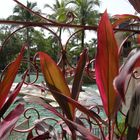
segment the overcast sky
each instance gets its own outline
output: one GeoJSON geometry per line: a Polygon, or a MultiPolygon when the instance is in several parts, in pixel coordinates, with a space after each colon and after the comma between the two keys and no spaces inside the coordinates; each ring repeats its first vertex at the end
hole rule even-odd
{"type": "MultiPolygon", "coordinates": [[[[101,1],[101,5],[100,10],[102,13],[106,8],[108,11],[108,13],[112,14],[110,15],[119,14],[134,14],[134,10],[133,8],[128,1],[129,0],[99,0],[101,1]]],[[[0,5],[0,18],[3,18],[7,17],[7,16],[12,14],[12,10],[15,5],[15,2],[12,0],[1,0],[0,5]]],[[[28,0],[31,2],[37,2],[38,4],[39,9],[42,9],[44,4],[48,2],[49,3],[53,2],[55,0],[28,0]]],[[[21,2],[26,3],[26,0],[18,0],[21,2]]]]}

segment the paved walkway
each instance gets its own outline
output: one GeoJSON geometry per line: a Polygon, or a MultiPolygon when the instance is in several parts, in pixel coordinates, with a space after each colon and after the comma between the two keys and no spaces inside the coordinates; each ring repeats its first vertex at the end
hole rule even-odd
{"type": "MultiPolygon", "coordinates": [[[[85,91],[80,92],[79,101],[82,104],[86,106],[95,105],[102,105],[101,99],[99,94],[97,90],[96,90],[91,87],[83,87],[83,90],[85,91]]],[[[45,98],[53,102],[55,101],[55,100],[51,94],[46,91],[45,92],[41,91],[42,90],[34,86],[30,85],[26,85],[24,84],[21,89],[20,92],[21,95],[27,95],[34,96],[38,97],[45,98]]],[[[12,89],[10,90],[12,90],[16,87],[17,83],[15,83],[12,85],[12,89]]]]}

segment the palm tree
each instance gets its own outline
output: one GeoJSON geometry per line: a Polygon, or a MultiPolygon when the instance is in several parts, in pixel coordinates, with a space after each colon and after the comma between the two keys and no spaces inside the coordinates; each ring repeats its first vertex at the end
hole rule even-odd
{"type": "MultiPolygon", "coordinates": [[[[48,8],[53,12],[49,15],[48,16],[50,19],[55,21],[59,23],[66,23],[68,19],[67,16],[67,15],[71,10],[69,9],[67,0],[60,0],[62,1],[58,0],[55,0],[55,2],[52,6],[47,4],[44,5],[45,8],[48,8]]],[[[61,27],[59,27],[56,32],[58,35],[58,36],[60,39],[61,41],[62,35],[62,31],[65,30],[61,27]]],[[[61,68],[62,66],[63,68],[62,68],[65,72],[64,68],[65,69],[64,67],[66,66],[62,65],[65,64],[66,59],[65,54],[61,54],[64,56],[62,56],[62,60],[60,64],[61,68]]],[[[54,39],[56,42],[56,44],[60,44],[59,43],[54,37],[54,39]]],[[[64,52],[64,46],[63,48],[59,48],[63,50],[61,51],[64,52]]]]}
{"type": "MultiPolygon", "coordinates": [[[[50,19],[55,20],[57,22],[62,23],[66,23],[67,21],[67,15],[70,10],[67,6],[68,4],[67,0],[60,0],[62,1],[58,0],[55,0],[55,2],[52,6],[48,4],[43,5],[45,6],[43,7],[48,8],[53,12],[49,15],[48,14],[49,18],[52,18],[50,19]]],[[[60,28],[62,27],[58,28],[57,32],[58,32],[60,39],[61,39],[62,28],[60,28]]]]}
{"type": "MultiPolygon", "coordinates": [[[[7,18],[12,20],[19,21],[23,21],[27,22],[36,21],[38,20],[38,17],[33,16],[31,13],[19,5],[16,5],[13,10],[13,15],[12,15],[7,18]]],[[[24,33],[23,37],[25,41],[28,45],[29,46],[28,49],[27,54],[28,66],[29,72],[31,68],[30,63],[30,53],[31,39],[30,40],[31,36],[31,32],[33,31],[33,28],[31,28],[27,27],[24,33]]],[[[36,2],[32,3],[28,1],[27,0],[26,6],[27,8],[37,12],[41,12],[40,11],[37,7],[37,3],[36,2]]],[[[29,75],[27,81],[30,82],[30,77],[29,75]]]]}
{"type": "MultiPolygon", "coordinates": [[[[86,25],[97,25],[98,20],[99,18],[99,14],[97,10],[94,9],[99,6],[100,6],[100,4],[99,0],[69,0],[69,3],[73,4],[73,11],[74,11],[77,18],[76,22],[80,24],[81,25],[85,26],[86,25]]],[[[84,48],[84,44],[85,32],[86,31],[82,30],[81,37],[81,44],[82,48],[84,48]]]]}

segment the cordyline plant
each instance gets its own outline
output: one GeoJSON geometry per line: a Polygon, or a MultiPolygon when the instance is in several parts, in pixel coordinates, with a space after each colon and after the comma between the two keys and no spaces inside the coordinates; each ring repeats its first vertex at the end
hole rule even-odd
{"type": "Polygon", "coordinates": [[[7,139],[10,133],[14,127],[20,116],[24,111],[24,105],[22,104],[20,104],[13,110],[4,118],[2,120],[2,118],[4,114],[10,106],[18,94],[22,86],[25,79],[26,74],[27,76],[27,70],[26,72],[23,78],[23,79],[16,87],[12,92],[12,93],[9,94],[11,87],[18,72],[23,55],[25,48],[26,47],[23,47],[20,54],[18,56],[15,61],[14,61],[6,67],[2,74],[0,81],[0,116],[1,120],[0,125],[0,139],[7,139]]]}
{"type": "Polygon", "coordinates": [[[140,12],[140,1],[138,0],[129,0],[129,1],[134,8],[139,14],[140,12]]]}
{"type": "MultiPolygon", "coordinates": [[[[45,99],[39,99],[35,100],[31,97],[29,102],[38,104],[50,111],[62,120],[66,124],[62,128],[62,139],[67,139],[66,134],[69,134],[72,140],[80,139],[93,140],[97,140],[101,139],[106,140],[111,140],[115,139],[116,128],[120,134],[116,139],[120,139],[137,140],[140,126],[140,104],[139,106],[140,98],[139,83],[134,90],[135,92],[132,98],[131,104],[128,112],[126,118],[124,128],[122,131],[120,131],[117,123],[116,117],[118,113],[121,108],[123,101],[125,104],[125,98],[126,90],[125,85],[128,74],[134,76],[134,72],[135,68],[139,66],[140,51],[138,49],[135,53],[131,52],[130,53],[125,63],[120,67],[120,54],[121,50],[118,46],[114,35],[113,28],[117,27],[120,24],[128,20],[139,20],[138,16],[128,15],[117,15],[117,20],[112,24],[111,24],[106,10],[100,21],[98,28],[98,41],[97,52],[95,60],[95,72],[97,85],[99,90],[102,101],[103,107],[107,117],[104,121],[95,111],[90,109],[79,103],[78,99],[79,97],[83,74],[86,69],[86,64],[88,57],[88,53],[87,49],[83,50],[83,51],[78,62],[72,86],[72,88],[70,89],[62,72],[58,65],[55,62],[49,55],[43,52],[37,52],[34,58],[34,63],[35,67],[38,67],[36,63],[37,57],[39,57],[40,63],[40,68],[44,78],[47,85],[45,89],[50,91],[53,96],[61,109],[63,113],[57,111],[56,107],[52,107],[49,103],[44,102],[45,99]],[[95,124],[99,127],[101,133],[101,137],[99,138],[92,133],[92,124],[96,123],[95,124]],[[89,125],[89,129],[86,124],[77,117],[76,112],[78,110],[87,116],[86,120],[89,125]],[[106,135],[103,130],[104,125],[108,130],[106,135]]],[[[18,94],[23,84],[28,71],[26,71],[21,82],[20,82],[12,93],[10,93],[10,89],[15,78],[21,63],[25,48],[24,46],[16,59],[11,64],[7,66],[2,75],[0,82],[0,117],[2,118],[0,123],[0,138],[7,139],[15,125],[19,117],[24,111],[24,105],[20,104],[6,117],[3,119],[2,117],[7,110],[18,94]]],[[[43,119],[37,119],[35,125],[35,130],[40,132],[37,136],[33,136],[32,129],[29,130],[28,137],[27,139],[47,139],[51,138],[49,130],[45,132],[43,127],[47,125],[43,119]]],[[[63,124],[59,120],[58,124],[63,124]]]]}
{"type": "Polygon", "coordinates": [[[115,129],[117,129],[120,134],[118,139],[138,139],[139,123],[139,118],[137,115],[133,116],[135,114],[139,114],[139,99],[138,88],[133,90],[136,90],[131,102],[131,105],[125,121],[124,130],[120,131],[117,123],[116,122],[116,117],[118,113],[121,108],[123,101],[125,104],[125,96],[126,92],[125,85],[126,79],[129,74],[134,74],[133,72],[139,65],[138,61],[140,56],[140,52],[138,51],[134,54],[130,53],[128,58],[126,62],[120,67],[119,63],[121,50],[118,46],[114,35],[113,28],[126,21],[131,19],[135,20],[139,20],[138,16],[128,15],[116,15],[117,20],[112,24],[110,23],[106,10],[103,15],[99,24],[98,31],[98,39],[97,54],[95,60],[95,68],[96,80],[99,90],[105,112],[107,117],[106,121],[102,120],[101,117],[92,110],[86,108],[78,102],[78,101],[83,73],[86,66],[87,54],[87,50],[84,50],[80,58],[76,71],[71,91],[67,84],[63,74],[57,64],[52,60],[50,56],[42,52],[38,52],[35,57],[35,61],[37,56],[40,58],[40,63],[42,72],[48,87],[52,94],[63,111],[64,116],[58,112],[51,106],[45,103],[37,102],[41,105],[52,112],[63,120],[66,124],[71,132],[71,139],[78,139],[78,134],[76,131],[80,132],[82,136],[81,137],[82,139],[95,140],[100,139],[93,134],[85,125],[80,122],[76,116],[76,108],[82,112],[88,116],[88,118],[93,119],[99,127],[101,132],[101,138],[105,140],[113,140],[115,137],[115,129]],[[102,125],[105,125],[108,129],[108,135],[104,134],[103,130],[102,125]],[[127,127],[129,129],[126,131],[127,127]]]}
{"type": "MultiPolygon", "coordinates": [[[[98,28],[98,41],[97,54],[95,64],[96,80],[100,93],[105,111],[108,118],[108,130],[109,128],[108,139],[110,140],[114,139],[114,126],[117,126],[115,119],[118,111],[121,109],[122,102],[126,103],[125,102],[126,88],[126,80],[129,74],[133,75],[135,70],[139,65],[140,52],[138,49],[135,53],[131,52],[128,56],[128,58],[125,63],[119,69],[120,61],[119,63],[120,58],[121,48],[123,46],[118,47],[117,43],[114,36],[113,28],[122,23],[126,21],[131,20],[139,21],[139,19],[137,16],[129,15],[116,15],[117,20],[115,21],[113,25],[112,26],[109,20],[106,11],[103,15],[98,28]]],[[[125,139],[124,135],[125,133],[126,128],[128,127],[127,135],[126,139],[130,140],[130,138],[134,140],[138,138],[138,134],[140,126],[139,119],[139,94],[138,90],[139,88],[139,84],[134,91],[135,92],[133,96],[132,97],[130,108],[127,114],[125,123],[124,130],[120,135],[120,139],[125,139]]]]}

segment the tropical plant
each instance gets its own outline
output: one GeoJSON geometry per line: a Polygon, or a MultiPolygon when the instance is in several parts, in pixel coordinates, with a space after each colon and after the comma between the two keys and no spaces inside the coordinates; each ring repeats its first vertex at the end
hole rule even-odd
{"type": "Polygon", "coordinates": [[[7,66],[3,72],[1,77],[0,80],[0,86],[1,90],[0,93],[1,98],[0,103],[0,120],[1,118],[0,126],[1,130],[0,135],[0,139],[7,139],[9,137],[10,133],[15,126],[20,116],[24,111],[24,106],[23,104],[19,104],[14,110],[12,110],[4,119],[3,116],[10,106],[18,94],[24,82],[25,78],[26,74],[27,76],[27,70],[26,72],[23,78],[23,79],[11,93],[9,96],[9,94],[10,90],[20,66],[21,61],[23,57],[24,49],[26,48],[22,48],[21,52],[16,59],[16,60],[11,63],[7,66]]]}
{"type": "Polygon", "coordinates": [[[67,1],[61,0],[62,1],[56,0],[55,1],[55,3],[51,6],[48,4],[46,4],[45,3],[44,8],[49,8],[52,12],[52,14],[48,14],[49,18],[50,18],[60,23],[66,23],[67,19],[67,13],[71,10],[66,6],[68,5],[67,1]]]}
{"type": "Polygon", "coordinates": [[[140,12],[140,7],[139,9],[140,3],[140,1],[138,0],[129,0],[129,1],[134,8],[139,14],[140,12]]]}
{"type": "MultiPolygon", "coordinates": [[[[108,133],[107,137],[103,132],[99,122],[105,122],[93,111],[94,116],[92,116],[90,111],[82,106],[76,102],[78,98],[79,94],[80,87],[80,83],[86,62],[86,51],[82,54],[76,71],[71,93],[70,92],[61,72],[57,66],[49,56],[41,52],[38,53],[40,60],[41,68],[46,82],[52,94],[60,106],[66,116],[68,120],[66,120],[52,108],[42,103],[41,104],[45,107],[53,112],[54,111],[56,115],[60,117],[65,121],[72,133],[72,139],[76,139],[76,134],[74,128],[82,134],[84,138],[89,139],[99,139],[91,134],[87,136],[87,132],[83,133],[85,130],[84,128],[75,122],[75,107],[96,121],[99,126],[101,130],[103,140],[108,138],[110,140],[114,139],[115,131],[115,126],[117,127],[116,120],[115,122],[116,115],[125,99],[125,91],[124,86],[125,88],[125,82],[127,75],[131,73],[131,71],[133,76],[133,71],[138,64],[137,63],[140,56],[140,52],[139,51],[134,55],[131,54],[126,62],[121,68],[119,73],[119,64],[120,54],[118,46],[114,36],[113,29],[108,17],[107,12],[105,12],[102,17],[98,29],[98,39],[97,54],[95,60],[95,64],[96,80],[100,93],[103,104],[104,109],[107,117],[107,123],[108,133]],[[55,71],[51,71],[52,68],[55,71]],[[57,74],[57,79],[56,77],[57,74]],[[115,89],[114,87],[115,84],[115,89]],[[71,128],[72,125],[72,130],[71,128]]],[[[133,138],[129,136],[132,134],[134,135],[133,139],[137,139],[138,135],[139,125],[139,119],[131,116],[133,111],[134,111],[139,114],[138,107],[139,101],[135,98],[137,93],[138,98],[139,97],[138,90],[140,88],[136,88],[136,93],[133,98],[131,104],[130,109],[128,113],[128,123],[126,120],[126,124],[128,124],[128,131],[127,136],[129,140],[133,138]],[[134,104],[136,105],[135,109],[133,110],[134,104]],[[133,126],[134,123],[137,126],[133,126]]],[[[129,19],[139,19],[138,17],[130,15],[119,16],[119,18],[114,24],[114,26],[123,22],[129,19]]],[[[126,126],[120,137],[122,139],[126,128],[126,126]]]]}
{"type": "MultiPolygon", "coordinates": [[[[98,87],[102,102],[102,106],[86,106],[79,102],[79,97],[82,83],[83,73],[87,70],[88,56],[88,50],[84,49],[80,56],[75,72],[71,90],[66,81],[65,76],[62,70],[52,58],[46,53],[40,51],[36,53],[32,62],[32,63],[37,70],[40,69],[43,75],[44,79],[46,83],[43,88],[39,85],[34,84],[34,86],[41,88],[41,90],[46,90],[50,92],[60,107],[61,111],[58,110],[54,107],[42,97],[38,97],[30,96],[28,102],[35,103],[40,105],[54,114],[62,120],[57,120],[54,118],[49,118],[55,121],[60,125],[61,129],[62,139],[67,139],[68,134],[72,140],[80,139],[93,140],[97,140],[101,139],[106,140],[111,140],[115,139],[115,131],[119,132],[119,136],[117,139],[137,140],[139,136],[140,126],[140,91],[139,93],[140,87],[139,83],[136,86],[133,90],[134,90],[129,110],[126,116],[120,111],[124,102],[125,104],[125,97],[132,77],[138,79],[137,73],[137,69],[140,65],[139,61],[140,59],[140,52],[139,47],[131,51],[128,56],[125,62],[121,66],[120,59],[123,44],[119,48],[116,41],[113,29],[115,30],[118,25],[128,20],[134,24],[139,22],[139,17],[132,15],[116,15],[117,21],[116,19],[112,25],[108,16],[107,11],[105,11],[99,23],[97,34],[98,41],[97,44],[97,51],[95,59],[95,68],[96,82],[98,87]],[[125,122],[124,129],[120,130],[117,118],[119,117],[119,112],[124,116],[125,122]],[[95,136],[92,131],[95,125],[100,129],[100,133],[101,137],[95,136]],[[102,107],[106,115],[105,114],[105,119],[99,115],[99,112],[102,107]],[[78,116],[77,111],[78,110],[82,112],[82,116],[78,116]],[[107,128],[107,134],[104,130],[103,127],[107,128]]],[[[15,60],[6,67],[2,74],[0,81],[0,99],[0,117],[2,118],[4,113],[5,113],[18,94],[20,89],[24,83],[29,84],[25,82],[26,75],[28,74],[28,69],[24,74],[21,81],[17,86],[14,91],[10,94],[10,89],[17,73],[24,55],[25,47],[23,47],[20,53],[15,60]]],[[[34,121],[34,126],[25,130],[28,134],[27,139],[46,139],[53,138],[51,135],[52,128],[44,121],[48,118],[38,118],[39,119],[34,121]],[[34,136],[33,129],[38,134],[34,136]]],[[[24,111],[23,105],[20,104],[6,118],[1,121],[0,126],[1,130],[0,134],[0,138],[7,139],[10,133],[14,127],[19,117],[24,111]]],[[[93,97],[95,94],[93,92],[93,97]]],[[[57,139],[56,135],[55,139],[57,139]]]]}
{"type": "MultiPolygon", "coordinates": [[[[69,7],[68,6],[68,2],[64,0],[58,1],[60,0],[55,0],[55,2],[51,7],[49,4],[45,4],[44,7],[45,8],[47,8],[52,11],[52,13],[47,15],[49,18],[59,23],[64,23],[68,22],[68,13],[71,11],[69,7]]],[[[62,29],[60,26],[57,30],[58,35],[61,40],[62,29]]]]}
{"type": "Polygon", "coordinates": [[[13,36],[11,38],[8,43],[6,40],[7,36],[9,36],[11,33],[10,29],[8,28],[10,27],[5,26],[1,26],[1,30],[0,35],[1,45],[4,45],[3,49],[0,51],[2,51],[0,57],[0,70],[3,70],[6,66],[7,65],[16,57],[19,52],[21,48],[20,47],[23,43],[21,39],[21,36],[16,34],[13,36]],[[7,42],[7,44],[4,44],[4,42],[7,42]],[[4,62],[6,63],[3,63],[4,62]]]}
{"type": "MultiPolygon", "coordinates": [[[[23,7],[19,6],[21,5],[16,5],[13,10],[13,15],[9,16],[8,19],[9,20],[22,21],[29,22],[38,21],[39,19],[39,18],[35,16],[28,11],[23,7]]],[[[26,27],[26,30],[22,30],[24,31],[23,35],[24,33],[23,37],[24,36],[23,40],[27,43],[29,47],[28,48],[27,55],[28,63],[28,67],[29,71],[31,69],[30,66],[31,68],[30,61],[30,48],[32,43],[31,38],[31,33],[35,30],[32,28],[26,27]]],[[[29,9],[34,11],[38,13],[39,12],[41,11],[37,8],[37,3],[35,2],[32,3],[32,2],[27,1],[26,7],[29,9]]],[[[30,75],[28,78],[28,82],[30,82],[30,75]]],[[[15,26],[14,27],[15,29],[15,26]]]]}
{"type": "MultiPolygon", "coordinates": [[[[22,32],[24,30],[15,33],[11,37],[11,34],[14,32],[11,30],[11,26],[6,26],[2,25],[1,27],[0,38],[2,47],[3,46],[1,55],[0,56],[0,70],[2,71],[6,66],[7,65],[16,57],[20,50],[23,43],[25,43],[24,38],[22,32]],[[5,62],[5,63],[2,62],[6,61],[5,62]]],[[[33,30],[31,34],[30,35],[32,42],[32,46],[29,48],[31,49],[30,56],[31,54],[30,59],[32,59],[32,58],[37,51],[42,51],[46,52],[56,60],[56,55],[57,49],[53,50],[52,45],[53,47],[54,42],[52,38],[51,37],[45,38],[45,33],[38,30],[33,30]]],[[[27,67],[27,64],[22,64],[25,68],[22,67],[21,72],[24,72],[27,67]]],[[[32,68],[31,71],[32,72],[33,72],[32,68]]]]}
{"type": "MultiPolygon", "coordinates": [[[[99,18],[99,14],[97,9],[96,11],[96,7],[100,6],[100,4],[99,0],[69,0],[69,4],[73,4],[75,6],[72,6],[73,12],[75,13],[76,17],[75,19],[77,20],[75,21],[76,23],[84,26],[86,25],[90,25],[94,26],[98,24],[99,18]]],[[[85,32],[86,31],[82,30],[81,37],[81,44],[83,50],[84,46],[85,32]]]]}
{"type": "MultiPolygon", "coordinates": [[[[97,54],[95,60],[95,64],[96,80],[100,93],[103,104],[104,109],[107,117],[107,121],[105,121],[93,110],[86,108],[82,105],[77,102],[80,93],[80,89],[82,77],[86,66],[87,54],[87,50],[85,50],[80,57],[77,67],[71,92],[67,84],[63,74],[60,69],[57,65],[50,57],[50,56],[42,52],[38,52],[35,56],[35,60],[39,55],[40,61],[41,71],[42,71],[44,78],[50,91],[61,108],[63,110],[64,116],[51,106],[39,100],[34,101],[33,98],[29,101],[32,102],[37,103],[41,105],[45,108],[49,110],[62,119],[66,124],[71,132],[71,139],[77,139],[78,137],[76,131],[80,132],[83,138],[96,140],[100,138],[93,135],[92,132],[89,132],[85,125],[77,118],[76,113],[76,108],[82,112],[87,115],[90,119],[95,121],[99,127],[101,131],[102,138],[111,140],[114,139],[116,129],[121,133],[119,139],[122,139],[125,133],[124,133],[128,124],[128,128],[127,135],[128,139],[132,139],[132,133],[133,135],[133,139],[137,139],[138,135],[139,123],[139,119],[133,116],[132,117],[132,113],[139,113],[137,106],[140,102],[135,98],[137,95],[139,99],[138,88],[140,87],[136,88],[136,93],[132,99],[131,105],[128,114],[128,122],[126,118],[126,125],[123,130],[120,131],[115,120],[117,112],[118,113],[123,101],[125,100],[125,88],[124,90],[125,85],[125,81],[128,74],[133,73],[134,68],[139,65],[138,60],[140,56],[139,50],[135,55],[129,54],[131,55],[126,62],[121,68],[119,73],[119,62],[120,56],[119,49],[117,45],[111,24],[108,17],[107,12],[105,12],[102,17],[98,29],[98,39],[97,54]],[[107,127],[108,131],[107,135],[104,134],[102,126],[100,124],[101,122],[107,127]],[[136,105],[136,109],[134,109],[134,105],[136,105]]],[[[119,19],[113,24],[119,24],[125,21],[126,19],[131,18],[139,19],[138,17],[129,15],[119,16],[119,19]]]]}

